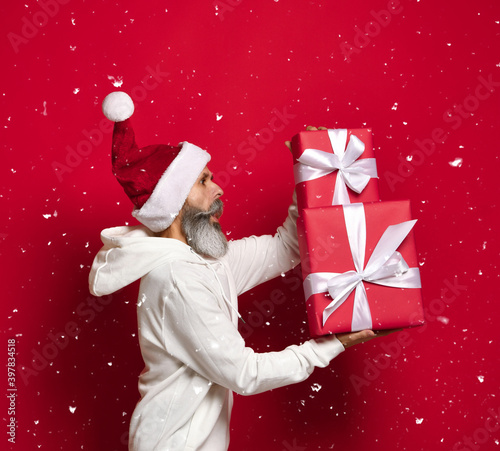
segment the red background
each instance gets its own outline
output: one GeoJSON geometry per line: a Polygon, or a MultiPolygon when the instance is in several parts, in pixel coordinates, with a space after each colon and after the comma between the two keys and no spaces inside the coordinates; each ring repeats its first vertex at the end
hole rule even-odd
{"type": "MultiPolygon", "coordinates": [[[[492,412],[498,412],[498,248],[498,133],[500,101],[500,3],[492,1],[402,0],[394,12],[374,16],[387,7],[387,0],[348,2],[265,0],[110,2],[47,1],[3,2],[0,18],[2,66],[0,91],[2,140],[0,249],[3,264],[2,341],[6,360],[8,338],[17,339],[16,445],[8,443],[7,398],[2,396],[2,448],[25,450],[126,450],[128,423],[137,398],[137,377],[142,367],[137,341],[135,314],[136,284],[106,299],[105,305],[88,294],[87,280],[90,264],[100,245],[99,230],[133,221],[130,203],[110,172],[111,136],[99,108],[106,93],[118,89],[135,94],[137,102],[134,124],[139,145],[188,140],[205,148],[213,154],[211,168],[225,192],[226,210],[222,223],[230,238],[273,232],[282,221],[293,190],[292,158],[282,143],[307,125],[373,129],[382,200],[411,199],[417,224],[415,231],[428,327],[376,340],[350,350],[300,384],[251,397],[237,397],[233,416],[231,450],[403,449],[415,450],[472,449],[467,437],[481,449],[497,449],[499,425],[492,412]],[[427,146],[428,153],[416,152],[417,140],[427,146]],[[480,84],[480,76],[490,80],[490,91],[480,84]],[[355,46],[349,56],[346,43],[355,46]]],[[[256,326],[244,331],[249,345],[260,351],[276,350],[308,338],[305,308],[295,272],[256,288],[241,299],[242,314],[256,326]]],[[[7,395],[7,372],[0,382],[7,395]]]]}

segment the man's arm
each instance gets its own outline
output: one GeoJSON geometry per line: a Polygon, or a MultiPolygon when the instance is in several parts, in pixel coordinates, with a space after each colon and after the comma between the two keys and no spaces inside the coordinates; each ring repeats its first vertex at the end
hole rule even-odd
{"type": "Polygon", "coordinates": [[[316,340],[310,340],[301,345],[292,345],[279,352],[257,353],[245,345],[244,341],[235,326],[219,306],[218,302],[223,302],[212,292],[215,281],[201,277],[199,271],[186,265],[177,265],[168,269],[173,281],[166,283],[161,281],[161,274],[148,284],[147,298],[158,296],[163,299],[162,332],[165,350],[179,360],[207,379],[241,394],[249,395],[303,381],[311,374],[315,367],[326,367],[330,361],[344,350],[342,344],[333,336],[316,340]]]}
{"type": "Polygon", "coordinates": [[[266,281],[274,278],[296,266],[300,261],[296,223],[298,215],[295,192],[292,202],[288,210],[288,215],[283,225],[279,227],[275,235],[253,236],[229,243],[229,250],[224,259],[228,264],[234,277],[238,295],[266,281]]]}

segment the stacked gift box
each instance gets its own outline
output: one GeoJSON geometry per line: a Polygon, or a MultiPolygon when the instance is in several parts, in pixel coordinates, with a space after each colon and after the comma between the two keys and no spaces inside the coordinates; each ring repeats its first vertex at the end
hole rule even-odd
{"type": "Polygon", "coordinates": [[[300,132],[292,138],[292,150],[295,162],[294,171],[299,211],[298,229],[304,288],[310,332],[314,336],[368,329],[377,330],[410,327],[424,324],[417,254],[412,230],[416,221],[412,220],[409,201],[381,201],[379,196],[377,170],[370,129],[331,129],[300,132]]]}

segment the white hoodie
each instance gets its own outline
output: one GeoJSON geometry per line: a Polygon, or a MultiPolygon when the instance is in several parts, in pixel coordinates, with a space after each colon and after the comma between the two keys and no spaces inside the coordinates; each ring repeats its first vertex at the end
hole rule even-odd
{"type": "Polygon", "coordinates": [[[230,242],[227,254],[219,260],[204,259],[179,240],[157,237],[146,227],[118,227],[102,230],[101,237],[104,245],[95,258],[90,275],[90,291],[97,296],[107,295],[141,278],[137,308],[140,346],[145,366],[139,378],[140,399],[131,418],[129,449],[135,451],[162,451],[189,450],[220,451],[227,450],[229,443],[229,425],[233,391],[246,396],[299,382],[307,378],[316,366],[324,367],[345,348],[334,338],[310,340],[299,346],[293,345],[279,352],[256,353],[246,345],[238,331],[237,296],[259,284],[293,268],[299,261],[296,231],[297,208],[294,203],[289,209],[288,218],[275,236],[252,237],[230,242]]]}

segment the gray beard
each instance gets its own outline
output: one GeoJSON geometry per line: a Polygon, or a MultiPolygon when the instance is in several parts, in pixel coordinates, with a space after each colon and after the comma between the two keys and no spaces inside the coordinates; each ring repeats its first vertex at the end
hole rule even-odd
{"type": "Polygon", "coordinates": [[[182,211],[181,227],[187,238],[188,243],[196,253],[213,258],[220,258],[226,254],[228,246],[227,240],[222,231],[219,223],[210,221],[213,214],[219,216],[222,214],[223,204],[221,200],[217,199],[211,206],[209,210],[205,211],[185,204],[182,211]]]}

